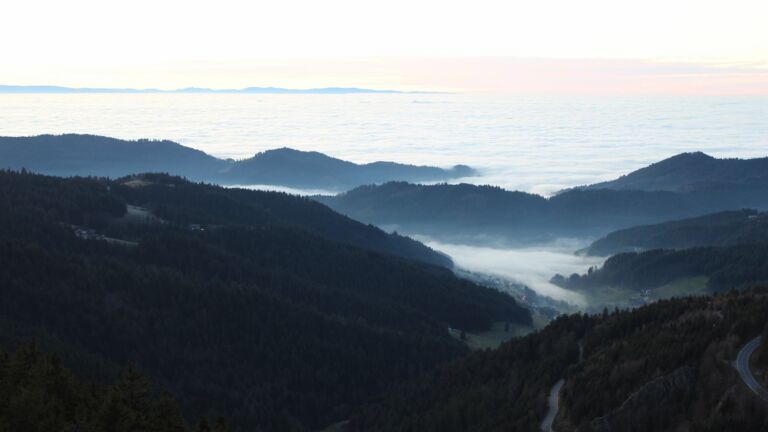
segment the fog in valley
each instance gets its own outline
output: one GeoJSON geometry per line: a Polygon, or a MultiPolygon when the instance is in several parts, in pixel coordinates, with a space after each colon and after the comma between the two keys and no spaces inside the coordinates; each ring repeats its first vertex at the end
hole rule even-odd
{"type": "Polygon", "coordinates": [[[225,185],[225,187],[232,188],[238,188],[258,191],[273,192],[280,192],[294,195],[307,197],[319,195],[335,195],[337,192],[331,190],[315,188],[313,189],[289,187],[287,186],[256,184],[235,184],[233,185],[225,185]]]}
{"type": "Polygon", "coordinates": [[[493,275],[524,284],[541,295],[550,297],[557,300],[562,300],[582,306],[586,305],[586,299],[580,294],[557,286],[548,281],[557,273],[568,276],[573,273],[585,273],[589,267],[602,265],[605,258],[578,256],[573,252],[588,245],[590,241],[583,239],[562,239],[549,243],[535,246],[516,248],[497,248],[445,243],[423,236],[415,237],[432,248],[448,255],[453,259],[456,266],[469,271],[493,275]]]}

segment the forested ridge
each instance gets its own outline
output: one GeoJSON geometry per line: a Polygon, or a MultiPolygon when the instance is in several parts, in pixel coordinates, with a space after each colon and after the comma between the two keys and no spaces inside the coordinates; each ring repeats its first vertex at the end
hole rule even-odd
{"type": "Polygon", "coordinates": [[[653,249],[680,249],[709,246],[731,246],[741,244],[768,243],[768,215],[754,210],[745,209],[743,210],[720,212],[699,217],[666,222],[658,224],[633,227],[613,232],[594,242],[582,252],[590,255],[607,256],[622,252],[629,252],[653,249]]]}
{"type": "Polygon", "coordinates": [[[197,184],[164,175],[144,175],[116,180],[85,178],[65,179],[5,171],[0,173],[0,283],[4,301],[0,303],[0,344],[6,348],[34,339],[82,377],[108,383],[129,363],[177,399],[188,419],[224,416],[235,431],[314,430],[348,417],[353,409],[396,383],[416,376],[468,350],[448,333],[448,327],[479,332],[495,321],[530,323],[530,314],[507,295],[459,279],[442,267],[381,253],[386,250],[440,257],[419,243],[350,221],[313,202],[283,194],[232,190],[197,184]],[[372,239],[375,250],[358,247],[372,239]]]}
{"type": "Polygon", "coordinates": [[[336,196],[319,196],[315,198],[336,210],[358,220],[384,226],[396,226],[403,231],[452,240],[468,241],[489,236],[495,241],[505,241],[509,243],[549,240],[564,236],[602,236],[614,230],[645,224],[651,224],[727,210],[743,208],[768,209],[768,189],[764,187],[747,188],[725,187],[715,190],[681,192],[596,189],[571,189],[548,198],[526,192],[505,190],[499,187],[464,184],[444,184],[420,185],[401,182],[391,182],[380,185],[362,186],[336,196]]]}
{"type": "Polygon", "coordinates": [[[365,225],[335,212],[327,207],[307,198],[282,193],[225,188],[217,186],[189,182],[178,177],[156,174],[145,174],[140,176],[127,177],[114,183],[114,192],[127,202],[150,208],[156,216],[177,224],[259,226],[266,225],[299,228],[332,240],[358,247],[447,267],[452,267],[451,259],[408,237],[387,233],[371,225],[365,225]],[[122,185],[139,185],[142,187],[126,187],[122,185]]]}
{"type": "Polygon", "coordinates": [[[22,137],[0,137],[0,169],[26,169],[45,174],[63,176],[101,176],[115,178],[142,172],[165,172],[195,180],[230,185],[273,185],[300,188],[342,191],[361,185],[397,180],[422,181],[436,181],[475,175],[474,169],[462,164],[448,169],[431,166],[420,166],[381,161],[364,164],[359,164],[331,157],[321,153],[282,148],[264,151],[242,160],[220,159],[200,151],[171,141],[143,139],[132,141],[93,135],[65,134],[22,137]]]}
{"type": "Polygon", "coordinates": [[[702,276],[707,277],[707,287],[711,293],[734,288],[746,288],[751,286],[768,285],[768,243],[756,243],[724,247],[697,247],[678,250],[656,249],[643,252],[621,253],[608,258],[601,268],[591,269],[583,275],[574,274],[566,278],[559,275],[553,278],[553,282],[570,289],[583,290],[608,286],[628,288],[638,290],[655,288],[682,278],[702,276]]]}
{"type": "MultiPolygon", "coordinates": [[[[579,314],[560,317],[540,332],[505,343],[499,349],[476,352],[430,372],[425,377],[403,386],[356,413],[348,428],[354,431],[538,431],[546,410],[546,399],[551,386],[563,377],[567,380],[561,392],[560,411],[555,420],[555,430],[566,431],[732,431],[765,430],[768,426],[768,407],[744,386],[731,363],[744,343],[767,330],[768,310],[768,289],[754,289],[743,292],[733,290],[716,296],[662,300],[641,308],[590,315],[579,314]],[[579,362],[579,344],[583,350],[583,359],[579,362]]],[[[764,365],[768,347],[756,355],[764,365]]]]}
{"type": "Polygon", "coordinates": [[[716,192],[728,189],[733,190],[764,189],[768,184],[768,157],[747,159],[729,158],[718,159],[701,152],[691,152],[676,155],[632,172],[611,181],[594,184],[586,187],[590,189],[637,190],[652,191],[689,192],[693,191],[708,192],[716,192]]]}

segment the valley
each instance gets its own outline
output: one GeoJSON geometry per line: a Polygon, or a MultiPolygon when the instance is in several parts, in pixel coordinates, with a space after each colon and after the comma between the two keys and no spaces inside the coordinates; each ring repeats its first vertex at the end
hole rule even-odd
{"type": "Polygon", "coordinates": [[[686,212],[662,210],[676,201],[701,202],[687,211],[726,207],[733,202],[762,203],[762,191],[720,201],[725,193],[685,195],[670,191],[624,192],[587,188],[545,198],[519,192],[466,185],[390,183],[363,187],[329,198],[200,183],[168,174],[146,173],[116,177],[61,177],[9,170],[0,172],[0,280],[6,301],[0,308],[0,344],[10,351],[33,338],[42,350],[53,352],[81,380],[110,385],[127,363],[171,395],[184,418],[226,419],[233,430],[448,431],[479,427],[485,430],[625,430],[628,424],[641,424],[641,430],[672,430],[682,424],[705,430],[713,425],[760,425],[768,416],[737,386],[737,370],[722,367],[738,357],[739,371],[751,387],[764,376],[759,365],[753,378],[745,366],[750,358],[765,360],[762,348],[739,355],[740,344],[764,331],[768,274],[764,216],[759,210],[731,210],[686,217],[686,212]],[[715,409],[708,418],[696,413],[715,409]],[[653,413],[653,421],[638,413],[653,413]]]}

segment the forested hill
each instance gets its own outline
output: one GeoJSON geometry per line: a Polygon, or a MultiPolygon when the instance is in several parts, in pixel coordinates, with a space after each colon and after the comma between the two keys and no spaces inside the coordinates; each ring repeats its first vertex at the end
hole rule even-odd
{"type": "Polygon", "coordinates": [[[128,141],[100,136],[68,134],[25,137],[0,137],[0,169],[25,169],[44,174],[64,176],[99,176],[116,178],[140,172],[163,172],[186,177],[193,180],[230,185],[273,185],[299,188],[344,191],[360,185],[397,180],[418,182],[447,180],[471,175],[475,172],[467,166],[459,165],[449,169],[384,162],[358,164],[338,159],[316,152],[306,152],[285,148],[265,151],[243,160],[219,159],[197,150],[169,141],[146,140],[128,141]]]}
{"type": "Polygon", "coordinates": [[[92,135],[68,134],[64,135],[45,135],[26,137],[0,137],[0,169],[24,169],[43,174],[63,176],[89,176],[118,177],[143,172],[165,172],[201,180],[198,176],[208,176],[222,169],[227,163],[203,152],[166,140],[142,140],[130,141],[92,135]]]}
{"type": "Polygon", "coordinates": [[[236,431],[315,430],[346,418],[362,402],[371,401],[391,385],[413,377],[467,351],[449,332],[449,327],[471,331],[487,330],[493,322],[530,323],[530,314],[507,295],[456,278],[449,270],[351,245],[379,232],[339,217],[317,203],[277,193],[259,193],[192,184],[166,175],[136,176],[115,181],[83,178],[65,179],[1,171],[0,175],[0,345],[7,348],[34,339],[84,378],[110,382],[130,363],[177,399],[188,418],[224,416],[236,431]]]}
{"type": "Polygon", "coordinates": [[[453,266],[450,258],[410,238],[393,233],[387,233],[373,226],[363,224],[335,212],[329,208],[310,199],[277,192],[256,191],[194,183],[172,176],[151,174],[123,178],[116,182],[121,186],[114,190],[130,203],[149,209],[154,216],[186,224],[209,225],[237,225],[256,226],[265,224],[279,226],[298,227],[336,241],[367,249],[446,267],[453,266]]]}
{"type": "Polygon", "coordinates": [[[608,258],[601,268],[593,269],[582,275],[572,275],[567,278],[558,275],[551,281],[568,289],[585,290],[608,287],[630,288],[635,290],[652,289],[686,278],[702,277],[706,278],[706,286],[712,293],[732,288],[742,288],[759,285],[768,286],[768,243],[755,243],[724,247],[700,247],[677,250],[656,249],[637,253],[621,253],[608,258]]]}
{"type": "Polygon", "coordinates": [[[405,180],[413,182],[429,182],[464,177],[475,174],[473,169],[464,165],[457,165],[449,169],[427,166],[408,165],[391,162],[376,162],[364,164],[358,164],[330,157],[319,152],[305,152],[287,148],[282,148],[258,153],[254,157],[235,162],[221,172],[220,177],[228,183],[254,184],[273,184],[309,188],[317,188],[344,191],[361,185],[380,183],[395,180],[405,180]]]}
{"type": "Polygon", "coordinates": [[[464,236],[465,240],[487,236],[515,241],[550,236],[602,235],[617,229],[706,214],[718,211],[745,208],[768,208],[768,188],[681,193],[659,191],[653,192],[626,190],[570,190],[548,198],[517,191],[508,191],[497,187],[462,184],[417,185],[401,182],[393,182],[376,186],[363,186],[339,195],[315,197],[339,212],[359,220],[408,232],[431,235],[437,237],[464,236]]]}
{"type": "MultiPolygon", "coordinates": [[[[670,432],[684,430],[704,432],[727,432],[768,430],[768,406],[743,385],[732,363],[743,343],[761,334],[767,337],[768,293],[765,289],[745,292],[732,291],[718,296],[665,300],[637,309],[591,316],[575,315],[560,317],[540,332],[505,343],[498,350],[477,352],[438,369],[424,378],[391,392],[389,397],[370,405],[354,418],[348,431],[386,431],[456,432],[468,430],[538,432],[547,408],[547,395],[557,380],[566,378],[553,430],[585,432],[631,431],[640,432],[670,432]],[[580,344],[583,349],[583,359],[579,361],[580,344]]],[[[768,349],[764,343],[753,367],[768,371],[768,349]]]]}
{"type": "Polygon", "coordinates": [[[746,209],[744,210],[720,212],[699,217],[673,221],[657,224],[634,227],[613,232],[591,244],[583,252],[589,255],[600,256],[607,256],[623,252],[663,248],[670,249],[680,249],[703,246],[725,246],[761,242],[768,243],[768,214],[746,209]]]}
{"type": "Polygon", "coordinates": [[[650,165],[611,181],[594,184],[586,187],[588,189],[605,189],[683,192],[747,188],[768,188],[768,157],[749,159],[718,159],[700,152],[693,153],[683,153],[650,165]]]}

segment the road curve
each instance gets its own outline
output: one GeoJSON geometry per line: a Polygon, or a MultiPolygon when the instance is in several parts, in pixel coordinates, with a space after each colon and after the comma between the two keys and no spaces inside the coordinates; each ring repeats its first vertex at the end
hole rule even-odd
{"type": "MultiPolygon", "coordinates": [[[[548,410],[546,415],[541,424],[541,431],[546,432],[554,432],[553,424],[559,409],[559,393],[565,382],[565,379],[560,379],[551,389],[548,399],[548,410]]],[[[583,342],[580,340],[578,341],[579,355],[578,363],[582,362],[584,353],[583,342]]]]}
{"type": "Polygon", "coordinates": [[[548,411],[541,425],[541,431],[546,432],[554,432],[552,427],[555,418],[559,409],[559,393],[565,381],[564,379],[560,379],[552,388],[548,400],[548,411]]]}
{"type": "Polygon", "coordinates": [[[734,365],[743,381],[749,389],[766,402],[768,402],[768,391],[758,383],[751,371],[749,365],[750,358],[754,352],[761,344],[761,337],[758,337],[748,342],[738,353],[736,361],[734,365]]]}

